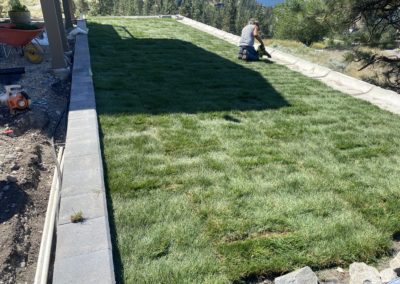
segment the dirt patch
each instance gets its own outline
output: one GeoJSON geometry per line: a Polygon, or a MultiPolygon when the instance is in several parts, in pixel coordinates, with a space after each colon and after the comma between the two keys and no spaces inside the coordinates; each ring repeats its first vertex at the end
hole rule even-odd
{"type": "MultiPolygon", "coordinates": [[[[32,100],[31,110],[15,115],[10,115],[8,108],[0,105],[0,284],[11,283],[33,283],[43,227],[55,164],[55,156],[51,141],[54,134],[56,145],[62,144],[65,138],[66,122],[66,109],[70,87],[68,82],[62,82],[51,73],[49,55],[47,51],[44,62],[38,65],[31,64],[14,52],[9,58],[0,57],[0,68],[25,67],[25,74],[14,83],[22,85],[23,89],[28,93],[32,100]]],[[[0,92],[4,91],[4,85],[0,84],[0,92]]]]}

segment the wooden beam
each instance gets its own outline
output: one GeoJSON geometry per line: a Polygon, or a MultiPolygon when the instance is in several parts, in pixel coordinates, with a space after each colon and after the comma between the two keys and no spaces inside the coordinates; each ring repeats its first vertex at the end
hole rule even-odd
{"type": "Polygon", "coordinates": [[[56,0],[40,0],[41,5],[46,29],[48,36],[50,49],[52,60],[52,69],[62,69],[67,67],[64,57],[64,53],[65,51],[63,41],[63,35],[66,42],[64,28],[62,24],[62,18],[59,18],[56,7],[56,0]]]}
{"type": "Polygon", "coordinates": [[[72,14],[71,7],[71,3],[69,3],[73,0],[62,0],[64,14],[65,20],[65,29],[67,30],[72,28],[73,27],[72,22],[73,15],[72,14]]]}
{"type": "Polygon", "coordinates": [[[65,27],[63,21],[62,13],[61,9],[61,5],[60,0],[54,0],[55,4],[56,14],[57,12],[58,23],[60,31],[62,43],[63,45],[64,51],[68,51],[69,49],[66,37],[65,27]]]}

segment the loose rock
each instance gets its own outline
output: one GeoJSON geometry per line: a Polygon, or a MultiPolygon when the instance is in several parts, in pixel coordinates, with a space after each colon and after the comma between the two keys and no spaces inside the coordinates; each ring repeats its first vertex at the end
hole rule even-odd
{"type": "Polygon", "coordinates": [[[336,278],[328,278],[330,279],[325,279],[325,280],[318,283],[322,284],[320,283],[327,284],[338,284],[340,283],[338,279],[336,278]]]}
{"type": "Polygon", "coordinates": [[[10,169],[13,171],[19,170],[20,166],[18,164],[14,163],[14,165],[13,163],[10,169]]]}
{"type": "Polygon", "coordinates": [[[279,277],[274,280],[274,284],[317,284],[318,282],[317,276],[315,274],[311,269],[312,268],[308,267],[308,266],[295,271],[279,277]]]}
{"type": "Polygon", "coordinates": [[[9,154],[5,156],[6,160],[12,160],[16,158],[16,155],[14,154],[9,154]]]}
{"type": "Polygon", "coordinates": [[[377,269],[368,265],[364,263],[354,263],[350,265],[349,273],[350,271],[350,284],[382,284],[382,282],[379,273],[377,269]]]}
{"type": "Polygon", "coordinates": [[[345,272],[343,268],[339,267],[336,269],[339,273],[344,273],[345,272]]]}
{"type": "Polygon", "coordinates": [[[385,284],[389,282],[397,277],[397,275],[393,269],[389,268],[386,268],[388,269],[385,269],[380,272],[380,276],[383,283],[385,284]]]}
{"type": "Polygon", "coordinates": [[[395,258],[390,261],[390,268],[396,272],[400,269],[400,251],[396,256],[395,258]]]}
{"type": "Polygon", "coordinates": [[[13,183],[17,182],[17,178],[14,176],[9,176],[11,175],[7,176],[7,181],[9,182],[13,182],[13,183]]]}

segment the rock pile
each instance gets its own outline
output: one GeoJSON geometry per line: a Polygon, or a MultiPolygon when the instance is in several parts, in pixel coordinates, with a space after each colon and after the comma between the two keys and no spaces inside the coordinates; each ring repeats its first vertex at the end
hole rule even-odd
{"type": "MultiPolygon", "coordinates": [[[[361,262],[352,263],[349,268],[349,279],[345,281],[337,279],[331,279],[318,281],[317,275],[313,272],[311,268],[307,266],[274,279],[274,284],[316,284],[321,283],[328,284],[326,283],[339,284],[387,284],[392,282],[397,278],[399,281],[395,283],[400,283],[398,275],[400,271],[400,253],[398,253],[396,257],[390,261],[390,267],[379,272],[376,268],[361,262]]],[[[340,269],[343,272],[344,274],[344,270],[340,269]]]]}

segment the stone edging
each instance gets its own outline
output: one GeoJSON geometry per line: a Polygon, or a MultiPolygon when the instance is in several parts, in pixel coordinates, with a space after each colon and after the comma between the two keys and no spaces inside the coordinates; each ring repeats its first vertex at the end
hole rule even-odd
{"type": "MultiPolygon", "coordinates": [[[[88,39],[88,35],[76,35],[74,62],[72,73],[71,95],[69,109],[67,135],[64,155],[63,178],[56,234],[56,246],[53,277],[53,283],[57,284],[64,283],[115,283],[114,269],[105,188],[96,109],[95,98],[91,69],[88,39]],[[83,223],[71,223],[71,215],[81,212],[84,219],[83,223]]],[[[80,20],[77,25],[85,30],[86,26],[85,21],[80,20]]]]}
{"type": "MultiPolygon", "coordinates": [[[[290,69],[298,72],[308,77],[316,79],[320,81],[334,89],[350,95],[357,98],[367,101],[377,106],[382,109],[389,111],[396,114],[400,114],[400,95],[393,91],[387,90],[372,84],[365,82],[311,62],[310,62],[272,48],[267,48],[272,57],[270,60],[282,65],[286,66],[290,69]]],[[[240,37],[199,22],[183,16],[175,16],[174,18],[185,24],[224,40],[238,46],[240,37]]]]}

